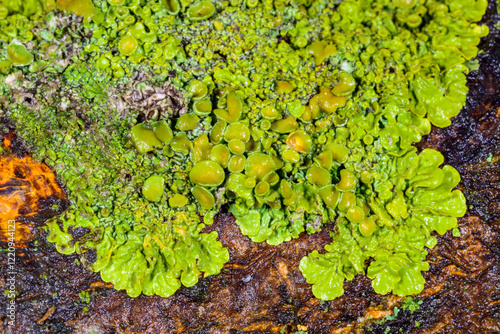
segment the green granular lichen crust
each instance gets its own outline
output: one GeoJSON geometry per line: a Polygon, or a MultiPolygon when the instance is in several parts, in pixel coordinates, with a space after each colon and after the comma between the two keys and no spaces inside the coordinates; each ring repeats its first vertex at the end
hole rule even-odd
{"type": "Polygon", "coordinates": [[[429,269],[426,254],[437,242],[433,232],[443,234],[457,226],[457,219],[466,213],[465,195],[455,189],[461,178],[436,150],[417,151],[414,145],[435,126],[447,127],[465,104],[467,92],[466,75],[474,67],[480,39],[488,34],[488,27],[478,25],[487,7],[487,0],[344,0],[246,0],[212,1],[170,0],[47,1],[25,0],[14,6],[0,0],[0,68],[1,114],[11,120],[37,160],[50,164],[67,189],[72,204],[66,212],[47,223],[48,237],[61,254],[81,253],[84,265],[131,296],[150,295],[170,296],[182,285],[190,287],[202,276],[218,274],[230,255],[217,239],[217,232],[202,232],[224,204],[233,213],[242,233],[254,241],[276,245],[332,224],[331,241],[323,254],[314,251],[300,261],[300,269],[318,299],[331,300],[343,294],[343,282],[365,274],[377,293],[405,296],[421,292],[425,282],[421,272],[429,269]]]}

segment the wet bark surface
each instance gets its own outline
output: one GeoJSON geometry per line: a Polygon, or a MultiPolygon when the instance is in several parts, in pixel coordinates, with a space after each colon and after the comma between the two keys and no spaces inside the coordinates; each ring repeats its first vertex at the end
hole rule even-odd
{"type": "MultiPolygon", "coordinates": [[[[460,172],[462,181],[459,187],[465,194],[469,208],[467,215],[459,221],[460,237],[452,237],[451,232],[438,237],[438,245],[429,252],[430,271],[424,273],[427,282],[423,292],[414,298],[422,304],[414,311],[400,308],[404,298],[375,295],[368,278],[360,276],[345,284],[345,294],[333,301],[323,302],[313,297],[311,289],[298,269],[299,259],[313,250],[321,251],[330,240],[327,230],[315,235],[303,235],[298,239],[275,247],[253,243],[241,234],[231,215],[224,211],[217,215],[214,224],[206,229],[219,231],[219,239],[229,250],[231,258],[219,275],[201,279],[194,287],[181,289],[170,298],[140,296],[134,299],[102,282],[99,275],[85,270],[76,255],[61,255],[46,239],[46,232],[38,228],[33,229],[33,240],[16,249],[16,327],[10,330],[7,324],[7,295],[0,294],[0,327],[7,333],[289,333],[304,329],[311,333],[341,333],[362,332],[387,333],[500,333],[500,32],[494,28],[499,18],[495,2],[491,1],[484,22],[490,26],[491,33],[481,44],[482,53],[478,57],[481,68],[468,76],[469,93],[466,106],[448,129],[435,129],[417,145],[421,148],[435,148],[444,154],[446,161],[460,172]]],[[[7,289],[7,253],[0,254],[0,289],[7,289]]],[[[58,213],[47,211],[42,200],[38,206],[45,218],[58,213]]],[[[0,241],[0,248],[8,248],[6,241],[0,241]]]]}

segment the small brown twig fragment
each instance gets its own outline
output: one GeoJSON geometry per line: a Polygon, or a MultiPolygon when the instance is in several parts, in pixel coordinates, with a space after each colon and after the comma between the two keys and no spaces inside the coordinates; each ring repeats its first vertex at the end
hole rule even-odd
{"type": "Polygon", "coordinates": [[[51,306],[44,315],[44,316],[37,320],[36,322],[39,326],[40,325],[52,315],[55,311],[55,306],[51,306]]]}

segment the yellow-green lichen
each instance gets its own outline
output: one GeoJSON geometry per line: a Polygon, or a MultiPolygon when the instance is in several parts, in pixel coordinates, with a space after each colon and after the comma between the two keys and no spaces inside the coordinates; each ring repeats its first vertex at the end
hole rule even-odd
{"type": "Polygon", "coordinates": [[[170,296],[182,285],[193,286],[201,275],[217,274],[230,255],[216,239],[218,234],[201,232],[223,205],[227,204],[242,232],[253,241],[275,245],[296,238],[301,232],[316,233],[326,224],[335,224],[326,253],[313,252],[301,260],[300,269],[319,299],[333,299],[343,294],[343,282],[361,274],[370,278],[376,293],[417,294],[425,284],[421,272],[427,270],[426,249],[435,246],[434,231],[441,234],[457,226],[457,218],[466,214],[465,197],[455,187],[460,180],[457,170],[443,165],[443,155],[431,149],[417,153],[413,145],[430,132],[431,126],[447,127],[465,103],[470,60],[477,55],[480,38],[488,34],[488,28],[477,24],[486,10],[486,0],[386,0],[238,1],[118,0],[86,2],[58,1],[51,7],[42,2],[25,0],[14,6],[0,1],[0,45],[0,79],[19,71],[29,83],[55,81],[59,85],[57,98],[39,91],[42,102],[36,113],[12,99],[5,112],[34,150],[34,156],[52,165],[67,188],[73,203],[67,213],[48,223],[49,239],[61,253],[85,253],[94,248],[98,259],[88,267],[101,273],[103,279],[135,297],[140,294],[170,296]],[[54,5],[86,18],[61,29],[54,5]],[[91,231],[83,238],[73,241],[69,230],[81,226],[91,231]],[[181,92],[180,104],[173,90],[181,92]],[[74,54],[64,48],[72,44],[74,54]]]}

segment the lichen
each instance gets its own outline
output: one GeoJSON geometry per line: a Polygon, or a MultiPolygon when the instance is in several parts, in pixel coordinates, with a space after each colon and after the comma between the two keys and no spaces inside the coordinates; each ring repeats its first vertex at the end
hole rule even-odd
{"type": "Polygon", "coordinates": [[[12,93],[32,86],[41,104],[36,110],[11,96],[2,108],[32,149],[34,157],[52,166],[66,187],[73,204],[63,215],[47,223],[49,238],[60,252],[86,255],[95,249],[96,261],[84,261],[91,270],[100,272],[103,279],[135,297],[140,294],[170,296],[182,285],[193,286],[201,275],[216,275],[230,256],[217,240],[217,233],[202,232],[222,206],[227,204],[242,232],[253,241],[276,245],[334,224],[331,244],[325,247],[326,253],[313,252],[301,260],[300,269],[319,299],[332,299],[342,295],[344,282],[359,274],[369,276],[376,293],[415,294],[423,289],[422,271],[428,270],[427,249],[437,244],[433,232],[443,234],[457,226],[457,219],[466,213],[465,197],[455,188],[461,179],[454,167],[443,165],[443,156],[435,150],[416,151],[414,145],[435,126],[447,127],[465,104],[468,61],[477,55],[480,38],[488,34],[488,28],[477,24],[486,10],[487,0],[414,0],[410,1],[368,0],[249,0],[245,1],[97,0],[76,9],[65,3],[73,14],[85,14],[85,21],[66,20],[68,14],[50,11],[38,2],[25,0],[18,8],[0,7],[0,45],[17,47],[0,54],[0,70],[12,93]],[[90,232],[77,240],[70,235],[70,228],[85,227],[90,232]]]}

